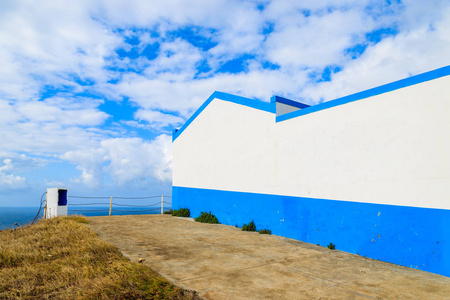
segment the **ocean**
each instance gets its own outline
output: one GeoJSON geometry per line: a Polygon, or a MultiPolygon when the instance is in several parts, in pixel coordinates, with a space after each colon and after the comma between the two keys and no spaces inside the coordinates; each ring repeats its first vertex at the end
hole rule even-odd
{"type": "MultiPolygon", "coordinates": [[[[22,226],[26,224],[34,219],[40,207],[0,207],[0,230],[22,226]],[[17,225],[13,224],[17,223],[17,225]]],[[[154,214],[160,214],[161,212],[160,207],[148,208],[150,207],[117,207],[113,206],[112,215],[131,215],[154,214]]],[[[77,214],[87,216],[107,216],[109,213],[109,207],[76,206],[72,208],[69,205],[68,210],[69,215],[77,214]]],[[[164,211],[168,210],[172,207],[164,207],[164,211]]],[[[42,211],[38,218],[42,218],[43,210],[42,211]]]]}

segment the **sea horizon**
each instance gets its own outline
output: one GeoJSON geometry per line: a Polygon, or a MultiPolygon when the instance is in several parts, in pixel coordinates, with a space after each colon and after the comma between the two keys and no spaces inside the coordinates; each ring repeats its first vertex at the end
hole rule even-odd
{"type": "MultiPolygon", "coordinates": [[[[0,230],[11,228],[15,228],[26,225],[34,219],[39,211],[39,207],[28,206],[20,207],[11,206],[9,207],[0,207],[0,230]]],[[[161,211],[160,207],[148,208],[150,207],[120,207],[112,206],[111,216],[120,215],[131,215],[154,214],[160,214],[161,211]]],[[[68,215],[74,215],[76,214],[88,217],[97,216],[109,216],[109,207],[78,206],[71,208],[69,205],[68,210],[68,215]]],[[[38,219],[42,219],[43,215],[43,207],[38,217],[38,219]]],[[[172,208],[169,206],[165,206],[164,212],[172,208]]]]}

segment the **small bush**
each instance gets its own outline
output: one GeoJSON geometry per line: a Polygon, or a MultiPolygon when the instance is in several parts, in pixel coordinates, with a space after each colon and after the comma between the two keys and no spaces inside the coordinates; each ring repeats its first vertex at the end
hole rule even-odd
{"type": "Polygon", "coordinates": [[[186,208],[180,208],[182,209],[174,210],[172,211],[172,215],[178,217],[190,217],[190,210],[186,208]]]}
{"type": "Polygon", "coordinates": [[[173,214],[173,210],[171,209],[167,211],[164,211],[164,214],[168,214],[172,215],[173,214]]]}
{"type": "Polygon", "coordinates": [[[204,223],[219,224],[219,222],[216,216],[215,216],[209,212],[210,213],[201,212],[201,214],[199,217],[195,218],[195,221],[204,223]]]}
{"type": "Polygon", "coordinates": [[[260,235],[261,234],[269,234],[270,235],[271,234],[271,230],[267,229],[262,229],[258,231],[260,235]]]}
{"type": "Polygon", "coordinates": [[[327,247],[331,250],[335,250],[335,245],[334,244],[330,242],[330,243],[327,247]]]}
{"type": "Polygon", "coordinates": [[[254,221],[249,222],[251,223],[245,224],[242,226],[242,231],[257,231],[256,228],[255,223],[254,225],[254,221]]]}

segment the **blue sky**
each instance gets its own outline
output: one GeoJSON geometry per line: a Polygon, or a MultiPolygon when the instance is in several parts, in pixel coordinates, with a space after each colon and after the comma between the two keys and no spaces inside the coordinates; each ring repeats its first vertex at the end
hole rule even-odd
{"type": "Polygon", "coordinates": [[[171,131],[181,125],[215,90],[266,101],[274,94],[311,104],[316,104],[441,67],[450,65],[450,1],[405,1],[350,0],[334,1],[231,1],[140,1],[136,0],[118,1],[17,1],[3,0],[0,6],[0,206],[36,206],[47,187],[67,187],[70,195],[105,196],[150,196],[171,193],[171,131]]]}

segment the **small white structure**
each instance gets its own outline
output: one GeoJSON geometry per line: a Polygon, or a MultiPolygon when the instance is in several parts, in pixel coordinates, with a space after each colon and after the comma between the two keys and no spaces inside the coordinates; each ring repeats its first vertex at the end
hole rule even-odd
{"type": "Polygon", "coordinates": [[[46,213],[45,218],[47,219],[59,216],[66,216],[68,212],[67,199],[67,189],[57,188],[48,188],[47,190],[46,209],[46,213]]]}

